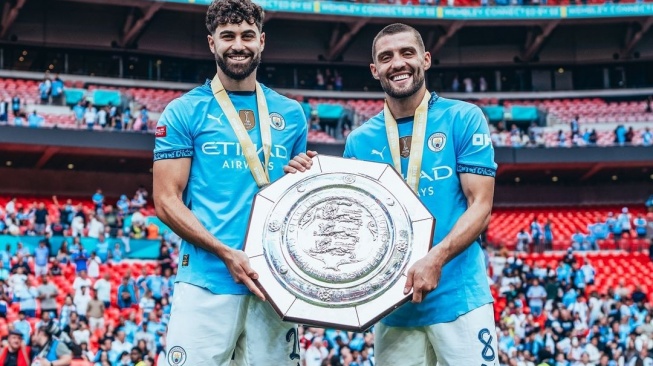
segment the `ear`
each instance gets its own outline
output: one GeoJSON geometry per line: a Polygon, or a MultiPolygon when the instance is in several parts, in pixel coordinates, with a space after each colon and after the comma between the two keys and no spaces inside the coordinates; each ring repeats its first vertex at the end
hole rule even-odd
{"type": "Polygon", "coordinates": [[[264,50],[265,46],[265,33],[264,32],[262,33],[261,34],[260,40],[261,44],[261,53],[264,50]]]}
{"type": "Polygon", "coordinates": [[[210,51],[215,55],[216,54],[215,43],[214,39],[212,35],[208,35],[207,38],[208,43],[210,51]]]}
{"type": "Polygon", "coordinates": [[[430,52],[426,51],[424,55],[424,70],[426,70],[430,69],[431,65],[431,56],[430,52]]]}
{"type": "Polygon", "coordinates": [[[379,80],[380,78],[378,72],[378,71],[375,64],[373,63],[370,64],[370,69],[373,77],[374,79],[379,80]]]}

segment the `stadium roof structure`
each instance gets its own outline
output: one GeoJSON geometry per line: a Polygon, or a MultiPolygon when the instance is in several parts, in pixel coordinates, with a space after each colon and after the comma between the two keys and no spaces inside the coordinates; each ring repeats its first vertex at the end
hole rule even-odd
{"type": "MultiPolygon", "coordinates": [[[[511,56],[506,58],[506,62],[513,62],[512,52],[520,62],[536,62],[549,60],[538,55],[556,32],[561,40],[554,40],[554,45],[569,39],[573,34],[577,45],[590,41],[605,44],[605,60],[631,58],[641,44],[653,45],[653,37],[648,32],[653,23],[653,3],[562,6],[526,6],[446,7],[349,3],[328,1],[256,0],[266,11],[266,31],[277,39],[283,36],[293,38],[292,46],[305,45],[309,54],[319,45],[321,61],[366,64],[368,59],[345,54],[353,48],[369,48],[373,36],[384,24],[399,21],[416,26],[424,36],[426,46],[436,57],[442,53],[445,65],[448,54],[467,45],[482,48],[487,52],[489,46],[504,47],[506,43],[511,45],[511,56]]],[[[19,43],[58,47],[76,46],[97,49],[127,49],[133,52],[157,52],[164,55],[199,58],[207,56],[202,19],[210,0],[12,0],[5,5],[0,30],[0,40],[9,39],[19,43]],[[179,44],[194,43],[192,48],[176,47],[176,40],[179,44]],[[163,33],[163,39],[150,33],[163,33]],[[68,19],[60,24],[57,18],[68,19]],[[45,23],[40,29],[38,21],[45,23]]],[[[263,54],[270,61],[304,62],[277,41],[273,48],[281,48],[277,55],[263,54]]],[[[653,52],[642,46],[636,57],[653,59],[653,52]]],[[[473,63],[477,57],[470,55],[458,63],[473,63]]]]}

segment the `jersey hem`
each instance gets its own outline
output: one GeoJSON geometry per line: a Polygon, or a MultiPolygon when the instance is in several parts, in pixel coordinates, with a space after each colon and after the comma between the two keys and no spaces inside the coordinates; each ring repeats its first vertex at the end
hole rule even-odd
{"type": "MultiPolygon", "coordinates": [[[[487,301],[483,302],[474,306],[470,306],[469,308],[456,313],[453,318],[437,319],[429,320],[422,322],[407,322],[395,321],[387,320],[387,318],[380,320],[384,325],[392,327],[407,328],[420,327],[431,326],[436,324],[440,324],[454,322],[460,317],[470,312],[475,310],[488,304],[494,303],[494,299],[487,301]]],[[[393,315],[389,315],[390,318],[393,315]]]]}

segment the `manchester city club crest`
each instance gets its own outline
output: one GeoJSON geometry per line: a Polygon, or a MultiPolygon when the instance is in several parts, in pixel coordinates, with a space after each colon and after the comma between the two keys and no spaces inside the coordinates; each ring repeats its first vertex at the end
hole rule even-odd
{"type": "Polygon", "coordinates": [[[281,114],[275,112],[271,112],[270,115],[271,127],[277,130],[282,130],[285,128],[286,124],[285,120],[281,114]]]}
{"type": "Polygon", "coordinates": [[[446,143],[446,136],[444,133],[438,132],[431,135],[428,140],[428,145],[429,149],[435,152],[437,152],[441,151],[444,147],[446,143]]]}
{"type": "Polygon", "coordinates": [[[182,347],[178,346],[176,346],[171,349],[170,350],[168,354],[168,364],[172,366],[179,366],[183,365],[186,361],[187,360],[187,356],[185,351],[182,347]]]}

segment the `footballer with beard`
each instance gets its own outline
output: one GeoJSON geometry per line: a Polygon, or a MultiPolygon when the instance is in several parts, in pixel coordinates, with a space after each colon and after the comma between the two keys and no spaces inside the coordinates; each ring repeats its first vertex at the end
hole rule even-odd
{"type": "Polygon", "coordinates": [[[497,339],[491,295],[479,236],[489,223],[493,199],[496,165],[487,122],[481,110],[473,104],[441,97],[425,88],[425,72],[431,67],[431,55],[425,49],[422,37],[414,28],[403,24],[392,24],[380,31],[373,41],[371,71],[374,78],[379,80],[385,93],[385,109],[352,132],[346,142],[344,157],[388,163],[413,184],[412,188],[437,220],[430,252],[408,270],[404,292],[407,296],[412,290],[412,301],[403,305],[375,325],[375,357],[377,366],[416,365],[498,365],[497,339]]]}
{"type": "Polygon", "coordinates": [[[164,110],[156,127],[153,174],[153,195],[157,216],[183,239],[181,246],[170,320],[167,332],[165,364],[226,366],[233,362],[239,365],[297,365],[299,356],[295,350],[296,325],[281,321],[255,282],[259,275],[250,266],[248,257],[242,250],[253,200],[259,189],[281,177],[285,166],[292,157],[306,157],[307,123],[303,110],[297,101],[286,98],[256,81],[256,73],[265,44],[265,35],[262,31],[264,13],[261,7],[248,0],[213,0],[206,14],[209,48],[215,57],[217,72],[214,78],[171,102],[164,110]],[[295,337],[286,337],[294,331],[295,337]]]}

